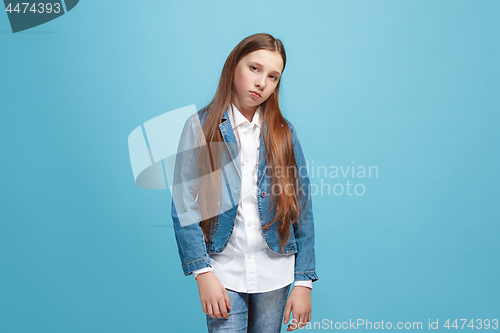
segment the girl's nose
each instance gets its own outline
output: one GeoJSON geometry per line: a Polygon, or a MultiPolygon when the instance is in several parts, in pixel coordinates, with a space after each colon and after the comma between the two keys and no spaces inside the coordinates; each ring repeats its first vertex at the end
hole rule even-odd
{"type": "Polygon", "coordinates": [[[257,79],[255,85],[260,88],[263,89],[265,88],[265,77],[260,77],[258,78],[257,79]]]}

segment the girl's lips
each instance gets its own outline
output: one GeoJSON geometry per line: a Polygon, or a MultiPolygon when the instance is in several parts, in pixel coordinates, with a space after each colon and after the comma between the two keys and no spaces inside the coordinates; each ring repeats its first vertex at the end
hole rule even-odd
{"type": "Polygon", "coordinates": [[[251,91],[251,94],[258,98],[261,98],[261,95],[254,91],[251,91]]]}

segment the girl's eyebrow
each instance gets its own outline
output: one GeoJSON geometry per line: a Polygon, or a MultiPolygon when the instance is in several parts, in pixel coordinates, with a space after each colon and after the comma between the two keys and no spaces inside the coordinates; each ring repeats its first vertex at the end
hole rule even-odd
{"type": "MultiPolygon", "coordinates": [[[[253,61],[254,62],[250,62],[257,65],[261,67],[265,67],[263,65],[257,62],[253,61]]],[[[275,70],[274,70],[271,72],[279,75],[280,75],[280,72],[279,72],[275,70]]]]}

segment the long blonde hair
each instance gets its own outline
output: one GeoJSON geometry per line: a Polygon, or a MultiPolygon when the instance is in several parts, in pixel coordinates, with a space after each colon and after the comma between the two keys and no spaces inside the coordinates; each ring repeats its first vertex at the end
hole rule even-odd
{"type": "MultiPolygon", "coordinates": [[[[282,253],[290,235],[290,223],[299,223],[300,209],[299,197],[300,177],[298,177],[291,133],[286,121],[281,112],[279,105],[279,97],[280,79],[274,91],[267,100],[262,103],[263,128],[267,127],[267,132],[263,130],[264,148],[264,155],[267,159],[266,172],[271,179],[272,188],[278,187],[282,189],[279,194],[270,193],[271,201],[268,212],[276,210],[272,220],[262,228],[277,222],[281,248],[282,253]],[[275,171],[280,170],[287,170],[283,176],[275,171]],[[294,170],[293,174],[288,174],[290,169],[294,170]]],[[[200,150],[198,155],[199,167],[205,170],[201,174],[208,174],[221,168],[220,155],[223,141],[219,126],[222,121],[222,117],[231,100],[234,93],[233,84],[236,66],[241,58],[254,51],[263,49],[279,53],[283,60],[283,71],[286,64],[286,54],[282,42],[271,35],[266,33],[258,33],[245,38],[234,48],[225,61],[216,93],[210,103],[202,109],[205,119],[202,132],[208,145],[208,150],[200,150]]],[[[203,196],[199,198],[203,211],[210,217],[199,222],[209,248],[210,247],[217,215],[216,211],[217,207],[216,201],[220,202],[221,197],[217,194],[221,187],[220,177],[215,173],[214,177],[207,178],[202,186],[213,191],[204,191],[203,196]]]]}

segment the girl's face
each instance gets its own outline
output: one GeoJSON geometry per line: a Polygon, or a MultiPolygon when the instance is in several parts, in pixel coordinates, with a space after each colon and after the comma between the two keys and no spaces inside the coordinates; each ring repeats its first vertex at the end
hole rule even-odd
{"type": "Polygon", "coordinates": [[[280,54],[276,52],[261,49],[250,53],[239,60],[236,67],[233,85],[234,89],[233,102],[236,107],[242,112],[249,113],[255,111],[258,105],[267,100],[274,91],[280,79],[281,74],[283,70],[283,60],[280,54]]]}

